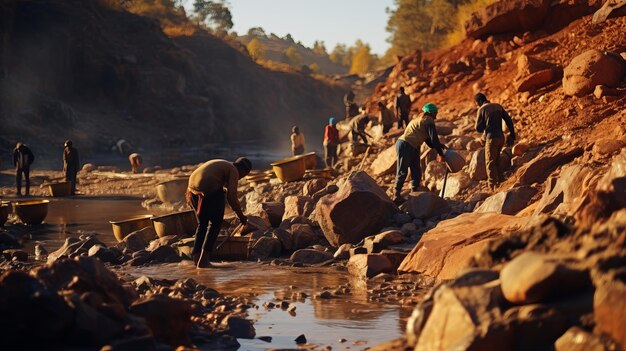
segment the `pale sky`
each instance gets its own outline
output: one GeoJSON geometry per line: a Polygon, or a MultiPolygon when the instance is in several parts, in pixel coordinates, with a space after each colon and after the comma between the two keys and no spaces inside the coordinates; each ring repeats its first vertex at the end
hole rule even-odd
{"type": "MultiPolygon", "coordinates": [[[[357,38],[370,44],[373,52],[382,55],[389,46],[385,39],[390,35],[385,30],[388,16],[384,9],[393,6],[393,0],[228,0],[233,18],[234,25],[233,29],[240,35],[246,34],[249,28],[261,26],[267,34],[274,33],[281,37],[290,32],[295,41],[300,41],[306,46],[311,47],[315,40],[321,40],[325,42],[326,48],[330,52],[337,43],[353,44],[357,38]]],[[[194,0],[187,0],[188,8],[194,0]]]]}

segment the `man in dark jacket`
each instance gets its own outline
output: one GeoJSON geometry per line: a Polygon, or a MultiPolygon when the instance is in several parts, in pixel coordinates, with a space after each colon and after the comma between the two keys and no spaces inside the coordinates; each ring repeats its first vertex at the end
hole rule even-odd
{"type": "Polygon", "coordinates": [[[475,127],[477,132],[485,134],[486,138],[485,150],[486,168],[488,179],[488,185],[493,191],[503,179],[502,170],[500,166],[500,154],[505,142],[502,126],[502,120],[505,122],[510,134],[507,140],[507,145],[512,146],[515,140],[515,134],[513,122],[511,118],[501,105],[490,102],[483,93],[479,93],[474,96],[475,101],[479,108],[477,114],[476,126],[475,127]]]}
{"type": "Polygon", "coordinates": [[[395,101],[395,109],[396,115],[398,119],[398,130],[409,124],[409,116],[411,108],[411,100],[409,96],[405,92],[404,87],[401,87],[395,101]]]}
{"type": "Polygon", "coordinates": [[[25,179],[25,195],[28,196],[30,188],[30,167],[33,162],[35,158],[31,150],[24,143],[18,142],[13,152],[13,163],[16,168],[16,181],[17,195],[22,196],[21,188],[22,186],[22,174],[25,179]]]}
{"type": "Polygon", "coordinates": [[[349,119],[357,115],[358,115],[359,111],[358,106],[355,102],[354,99],[355,99],[355,95],[353,91],[349,91],[346,95],[345,94],[343,100],[346,110],[346,119],[349,119]]]}
{"type": "Polygon", "coordinates": [[[67,140],[64,145],[63,159],[65,179],[72,183],[71,188],[71,195],[75,195],[76,187],[77,174],[79,170],[79,157],[78,150],[74,148],[71,140],[67,140]]]}

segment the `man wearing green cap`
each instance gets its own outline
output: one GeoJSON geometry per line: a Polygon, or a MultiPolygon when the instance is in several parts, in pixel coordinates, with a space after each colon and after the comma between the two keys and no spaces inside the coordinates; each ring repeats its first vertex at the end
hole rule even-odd
{"type": "Polygon", "coordinates": [[[436,129],[435,121],[438,111],[437,106],[432,103],[426,103],[422,109],[423,113],[409,122],[403,134],[396,143],[397,159],[397,169],[395,185],[395,202],[402,202],[401,193],[403,185],[408,175],[409,168],[411,172],[411,187],[412,191],[418,191],[421,178],[420,159],[420,150],[422,143],[426,142],[428,146],[435,149],[439,155],[441,160],[445,146],[440,143],[436,129]]]}

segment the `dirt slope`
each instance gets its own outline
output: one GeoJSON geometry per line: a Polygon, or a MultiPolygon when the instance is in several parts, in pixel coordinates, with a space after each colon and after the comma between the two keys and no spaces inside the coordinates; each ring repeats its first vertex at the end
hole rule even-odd
{"type": "Polygon", "coordinates": [[[170,38],[164,35],[155,20],[102,7],[97,1],[50,1],[15,0],[1,3],[0,36],[2,40],[0,55],[0,140],[4,149],[20,138],[37,149],[40,155],[47,153],[50,145],[57,145],[67,138],[74,138],[83,150],[106,151],[118,138],[125,138],[135,145],[154,148],[163,147],[207,144],[220,141],[282,136],[287,141],[291,124],[300,124],[304,130],[310,130],[311,142],[316,141],[313,135],[320,134],[329,115],[342,113],[342,89],[303,75],[267,71],[214,36],[202,32],[189,37],[170,38]]]}

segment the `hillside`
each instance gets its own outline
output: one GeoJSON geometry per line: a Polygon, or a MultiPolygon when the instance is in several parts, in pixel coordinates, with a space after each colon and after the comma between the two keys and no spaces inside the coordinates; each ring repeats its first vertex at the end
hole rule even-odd
{"type": "Polygon", "coordinates": [[[163,34],[156,20],[104,7],[97,1],[12,0],[0,3],[2,48],[0,55],[0,101],[1,145],[6,151],[19,139],[35,147],[39,154],[47,154],[50,146],[61,146],[63,139],[72,138],[86,152],[105,152],[121,137],[136,145],[152,149],[203,145],[219,142],[279,137],[286,145],[291,125],[298,124],[305,130],[322,130],[329,115],[341,114],[344,89],[321,82],[305,75],[268,71],[220,40],[200,30],[193,35],[171,38],[163,34]]]}
{"type": "Polygon", "coordinates": [[[302,60],[301,64],[309,66],[313,64],[317,64],[319,68],[319,73],[330,75],[337,74],[346,74],[349,68],[337,64],[331,61],[328,56],[319,55],[309,48],[287,40],[274,35],[245,35],[238,38],[245,46],[254,39],[257,39],[264,50],[264,58],[271,61],[282,62],[283,56],[283,52],[291,46],[296,49],[302,60]]]}

